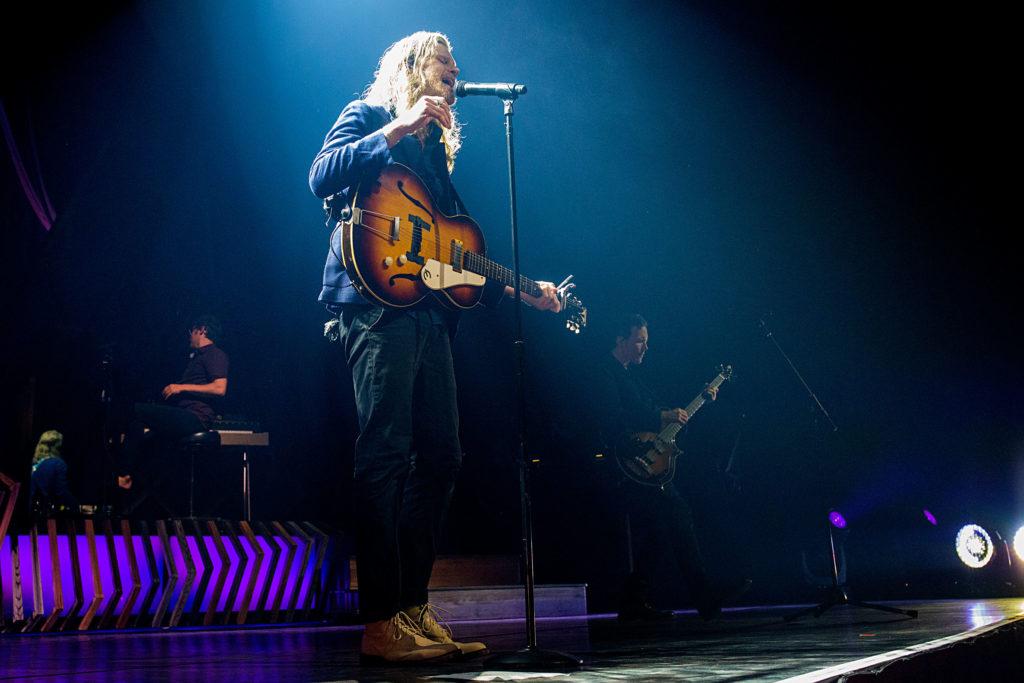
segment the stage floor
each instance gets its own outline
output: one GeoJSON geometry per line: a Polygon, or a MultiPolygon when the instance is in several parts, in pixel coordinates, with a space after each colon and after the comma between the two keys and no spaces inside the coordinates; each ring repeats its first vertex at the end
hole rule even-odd
{"type": "MultiPolygon", "coordinates": [[[[957,600],[899,603],[920,611],[917,619],[848,607],[835,608],[820,618],[806,617],[787,624],[781,618],[795,607],[756,607],[727,609],[720,620],[705,624],[692,612],[680,612],[669,622],[625,626],[609,616],[542,620],[539,624],[539,647],[573,652],[585,660],[579,670],[537,669],[531,680],[589,681],[615,680],[776,681],[794,677],[807,681],[824,679],[826,669],[941,639],[993,629],[1024,614],[1024,599],[993,600],[957,600]]],[[[483,680],[480,674],[496,672],[485,662],[456,662],[412,668],[361,667],[358,662],[359,627],[295,627],[233,630],[32,635],[0,635],[0,680],[65,681],[234,681],[353,681],[483,680]]],[[[514,650],[526,644],[522,620],[454,624],[456,637],[485,640],[493,651],[514,650]]]]}

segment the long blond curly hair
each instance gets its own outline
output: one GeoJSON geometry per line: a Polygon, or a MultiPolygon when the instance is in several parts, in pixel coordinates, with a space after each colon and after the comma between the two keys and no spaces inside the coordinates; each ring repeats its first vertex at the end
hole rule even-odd
{"type": "Polygon", "coordinates": [[[62,434],[56,430],[49,430],[42,433],[35,450],[33,458],[33,464],[37,463],[48,458],[53,457],[59,458],[63,440],[62,434]]]}
{"type": "MultiPolygon", "coordinates": [[[[363,98],[367,103],[384,107],[397,117],[412,107],[422,94],[425,84],[425,67],[429,59],[433,57],[435,45],[441,44],[451,51],[451,43],[445,35],[437,32],[419,31],[392,44],[381,57],[373,82],[369,84],[363,94],[363,98]]],[[[452,128],[442,129],[442,140],[445,145],[449,173],[453,170],[455,158],[461,146],[461,124],[452,110],[452,128]]]]}

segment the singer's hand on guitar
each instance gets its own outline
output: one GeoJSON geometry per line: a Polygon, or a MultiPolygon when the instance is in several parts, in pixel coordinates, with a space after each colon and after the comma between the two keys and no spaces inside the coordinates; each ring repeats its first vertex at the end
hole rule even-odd
{"type": "Polygon", "coordinates": [[[382,129],[388,143],[389,148],[393,147],[401,138],[418,130],[430,123],[434,122],[446,129],[452,127],[452,116],[450,107],[444,98],[436,96],[423,96],[410,108],[382,129]]]}
{"type": "Polygon", "coordinates": [[[682,424],[686,424],[689,418],[689,416],[686,410],[679,408],[675,408],[673,409],[661,411],[661,418],[663,427],[676,422],[682,424]]]}
{"type": "MultiPolygon", "coordinates": [[[[562,303],[554,284],[550,282],[544,282],[542,281],[537,283],[541,291],[541,296],[535,297],[522,292],[521,293],[522,300],[533,307],[542,310],[549,310],[555,313],[561,312],[562,307],[562,303]]],[[[514,292],[511,287],[506,286],[506,294],[510,296],[514,296],[514,292]]]]}
{"type": "Polygon", "coordinates": [[[713,401],[717,400],[717,395],[719,387],[711,387],[710,385],[706,385],[705,388],[704,393],[713,401]]]}

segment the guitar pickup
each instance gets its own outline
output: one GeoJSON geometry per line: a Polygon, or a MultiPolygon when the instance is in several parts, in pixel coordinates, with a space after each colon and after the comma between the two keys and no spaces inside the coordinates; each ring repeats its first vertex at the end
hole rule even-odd
{"type": "Polygon", "coordinates": [[[462,272],[464,243],[461,240],[453,239],[451,241],[451,256],[450,261],[452,270],[458,273],[462,272]]]}

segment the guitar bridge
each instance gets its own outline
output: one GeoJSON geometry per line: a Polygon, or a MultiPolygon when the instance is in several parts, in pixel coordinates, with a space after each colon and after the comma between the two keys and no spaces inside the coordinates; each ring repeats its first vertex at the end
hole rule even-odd
{"type": "Polygon", "coordinates": [[[367,211],[358,207],[352,207],[350,221],[352,225],[363,227],[368,227],[363,222],[363,214],[365,213],[372,217],[385,220],[390,224],[389,238],[392,242],[399,240],[400,232],[400,217],[396,216],[392,217],[371,211],[367,211]]]}

